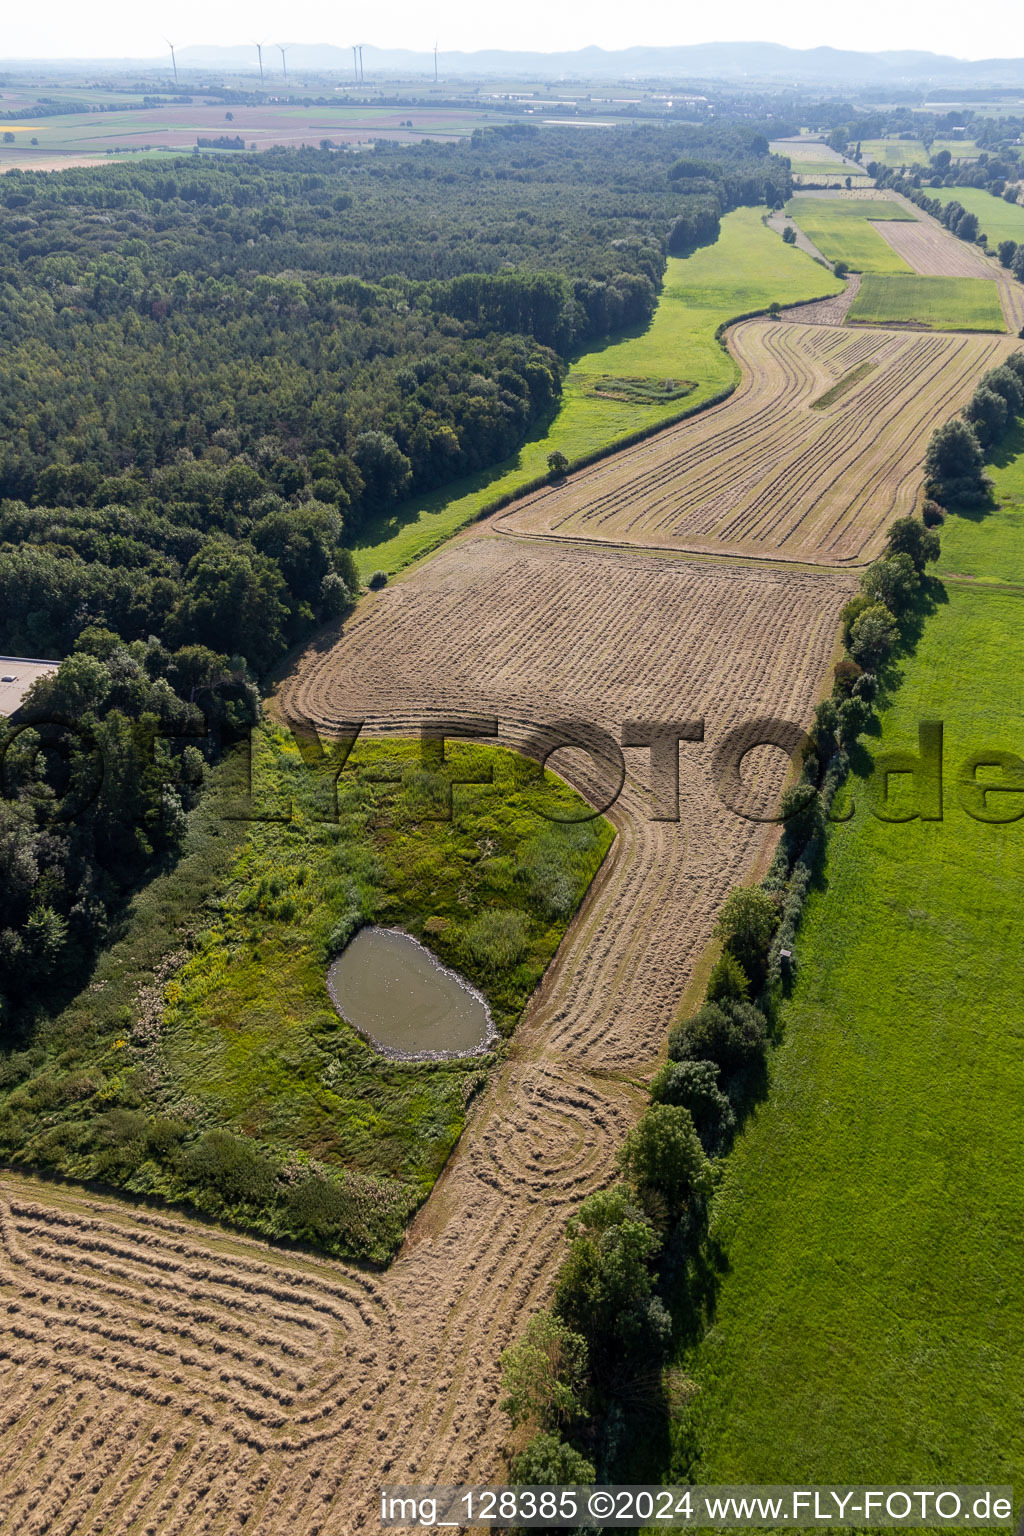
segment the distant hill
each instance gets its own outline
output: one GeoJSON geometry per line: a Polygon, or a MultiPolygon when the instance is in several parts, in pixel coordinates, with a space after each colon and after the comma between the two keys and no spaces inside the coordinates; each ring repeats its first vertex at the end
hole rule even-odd
{"type": "MultiPolygon", "coordinates": [[[[571,76],[586,79],[639,77],[748,79],[812,82],[870,81],[895,83],[955,81],[964,84],[1019,84],[1024,91],[1024,59],[967,61],[923,51],[858,52],[824,47],[801,50],[765,42],[713,43],[673,47],[639,47],[610,51],[595,47],[555,53],[490,50],[474,52],[442,51],[440,59],[444,75],[528,78],[571,76]]],[[[366,45],[362,51],[365,74],[434,74],[432,53],[389,49],[366,45]]],[[[219,48],[198,46],[179,49],[178,62],[188,67],[227,69],[253,66],[252,47],[219,48]]],[[[296,45],[289,52],[289,65],[296,69],[352,71],[352,48],[296,45]]]]}
{"type": "MultiPolygon", "coordinates": [[[[442,75],[520,80],[539,78],[709,80],[812,84],[865,83],[903,85],[1019,86],[1024,93],[1024,59],[962,60],[917,50],[861,52],[824,47],[795,49],[768,42],[737,42],[665,47],[637,47],[610,51],[595,47],[559,52],[485,50],[476,52],[441,51],[440,60],[442,75]]],[[[247,44],[227,46],[197,45],[178,48],[178,67],[222,72],[255,71],[255,48],[247,44]]],[[[382,49],[368,44],[363,47],[363,72],[372,76],[433,75],[433,54],[425,51],[382,49]]],[[[352,47],[296,44],[288,48],[288,68],[297,71],[353,73],[352,47]]],[[[163,67],[164,58],[156,59],[59,61],[62,68],[133,67],[163,67]]],[[[272,46],[264,49],[264,67],[269,79],[277,75],[278,55],[272,46]]],[[[18,69],[53,61],[2,60],[5,69],[18,69]]]]}

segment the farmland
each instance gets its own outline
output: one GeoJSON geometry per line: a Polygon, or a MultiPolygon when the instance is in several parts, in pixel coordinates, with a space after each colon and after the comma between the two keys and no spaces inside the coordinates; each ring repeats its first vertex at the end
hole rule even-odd
{"type": "MultiPolygon", "coordinates": [[[[730,345],[743,369],[743,384],[727,402],[640,445],[537,492],[499,516],[498,526],[513,532],[649,547],[843,565],[867,559],[879,547],[882,531],[894,517],[911,509],[918,491],[920,459],[933,426],[966,399],[979,374],[1008,350],[1004,340],[928,337],[752,319],[730,332],[730,345]],[[854,382],[830,408],[820,409],[820,397],[868,361],[877,366],[854,382]]],[[[995,284],[978,284],[992,298],[1002,328],[995,284]]]]}
{"type": "Polygon", "coordinates": [[[870,274],[865,276],[849,313],[849,323],[879,325],[910,324],[936,330],[1005,332],[1005,322],[997,284],[987,278],[870,274]]]}
{"type": "MultiPolygon", "coordinates": [[[[616,1477],[642,1439],[643,1476],[714,1481],[1009,1480],[1024,1453],[1016,1371],[1024,1315],[1024,1160],[1017,1132],[1024,1066],[1016,958],[1021,826],[982,826],[963,815],[955,769],[971,747],[1017,747],[1024,683],[1014,662],[1023,581],[1024,447],[1019,429],[996,456],[998,506],[942,524],[944,593],[905,553],[865,571],[886,544],[932,554],[918,511],[927,442],[1017,344],[1003,332],[1009,282],[896,196],[795,198],[802,227],[857,270],[845,283],[768,223],[778,186],[743,84],[737,122],[688,123],[603,137],[539,128],[359,156],[220,153],[166,168],[8,181],[4,243],[20,260],[5,312],[12,440],[2,445],[4,620],[33,643],[50,621],[68,656],[46,696],[86,724],[70,768],[47,749],[63,717],[30,720],[4,763],[20,804],[0,809],[1,1023],[18,1037],[0,1056],[0,1529],[35,1536],[343,1536],[377,1529],[380,1483],[522,1481],[513,1458],[540,1425],[509,1408],[499,1359],[540,1309],[561,1329],[565,1263],[583,1254],[584,1307],[636,1337],[602,1377],[596,1329],[580,1407],[553,1414],[574,1454],[616,1477]],[[333,1006],[324,971],[365,923],[395,924],[478,989],[491,1021],[474,1055],[425,1059],[377,1050],[333,1006]],[[741,758],[748,816],[726,803],[722,740],[766,718],[809,729],[827,792],[851,752],[838,820],[803,848],[809,896],[777,873],[799,844],[771,818],[802,765],[762,744],[741,758]],[[871,761],[937,715],[948,721],[945,821],[881,824],[867,812],[871,761]],[[720,1080],[721,1139],[653,1086],[714,966],[734,1035],[721,1060],[677,1062],[681,1082],[720,1080]],[[632,1154],[659,1113],[690,1161],[686,1179],[636,1178],[632,1154]],[[95,848],[69,816],[94,720],[102,733],[95,848]],[[725,925],[739,909],[766,931],[737,955],[725,925]],[[659,722],[677,722],[674,762],[639,744],[659,722]],[[612,1243],[628,1231],[653,1248],[623,1271],[612,1243]],[[686,168],[695,145],[725,158],[705,177],[686,168]],[[581,1228],[621,1197],[622,1228],[581,1228]],[[133,884],[113,889],[123,834],[133,884]]],[[[397,134],[425,132],[417,108],[397,107],[397,134]]]]}
{"type": "Polygon", "coordinates": [[[680,413],[678,404],[646,405],[603,398],[595,392],[595,379],[608,375],[661,379],[678,376],[685,357],[685,377],[696,385],[681,403],[687,412],[735,384],[740,374],[736,364],[715,336],[716,330],[734,316],[767,307],[773,301],[784,305],[841,292],[841,283],[764,227],[756,209],[739,209],[723,218],[720,240],[684,259],[669,257],[655,320],[642,334],[595,349],[575,359],[565,380],[559,412],[545,432],[528,442],[510,462],[439,494],[408,503],[376,521],[357,542],[356,553],[362,573],[398,570],[477,517],[498,498],[507,496],[547,472],[547,454],[560,450],[572,461],[602,450],[633,433],[654,427],[680,413]]]}
{"type": "MultiPolygon", "coordinates": [[[[168,1218],[57,1190],[56,1199],[11,1174],[3,1179],[2,1273],[20,1333],[8,1341],[0,1439],[6,1461],[27,1475],[7,1480],[5,1518],[16,1525],[39,1484],[67,1519],[102,1518],[106,1530],[127,1528],[137,1509],[158,1511],[161,1524],[219,1518],[227,1498],[252,1530],[338,1533],[365,1525],[384,1450],[396,1476],[469,1478],[473,1469],[496,1464],[501,1436],[496,1358],[511,1316],[530,1312],[545,1298],[560,1251],[562,1220],[586,1190],[607,1181],[620,1140],[641,1104],[635,1076],[652,1064],[727,890],[752,867],[772,836],[764,827],[724,814],[706,783],[706,745],[681,755],[682,822],[649,820],[646,753],[629,748],[627,785],[614,813],[619,838],[431,1199],[386,1277],[267,1250],[168,1218]],[[90,1476],[76,1480],[73,1447],[86,1431],[94,1448],[90,1476]]],[[[343,713],[364,708],[374,729],[404,732],[419,713],[496,713],[510,745],[534,722],[570,713],[614,728],[629,715],[706,713],[709,742],[754,709],[807,719],[850,585],[845,578],[738,569],[527,544],[473,530],[371,601],[333,650],[310,654],[287,685],[285,699],[329,730],[343,713]]],[[[775,760],[760,765],[766,794],[780,782],[775,760]]]]}
{"type": "Polygon", "coordinates": [[[927,166],[930,156],[934,156],[947,149],[954,160],[975,158],[978,153],[977,143],[967,140],[935,138],[928,151],[919,139],[870,139],[862,141],[861,147],[864,166],[873,161],[889,167],[908,166],[915,164],[927,166]]]}
{"type": "Polygon", "coordinates": [[[713,1329],[689,1363],[700,1391],[679,1430],[676,1472],[713,1482],[872,1477],[872,1468],[897,1465],[908,1480],[944,1474],[1009,1479],[1024,1457],[1018,1369],[1024,1273],[1017,1233],[1024,1218],[1024,1162],[1017,1128],[1024,1075],[1019,969],[1011,963],[1024,863],[1021,822],[993,826],[968,818],[959,802],[954,770],[968,752],[986,747],[1020,752],[1024,694],[1019,669],[1007,666],[1020,627],[1020,596],[986,589],[985,580],[1020,578],[1024,500],[1024,460],[1003,454],[994,470],[1000,511],[948,519],[942,531],[944,570],[974,573],[974,583],[951,580],[889,695],[872,753],[915,745],[919,720],[945,721],[945,813],[942,822],[882,823],[866,812],[863,758],[851,790],[856,815],[831,833],[825,879],[809,905],[798,944],[799,980],[783,1015],[784,1034],[767,1103],[738,1146],[719,1202],[715,1228],[726,1268],[713,1329]]]}
{"type": "Polygon", "coordinates": [[[163,154],[194,150],[199,138],[241,137],[246,149],[264,150],[274,145],[317,145],[323,138],[344,146],[366,145],[378,137],[412,144],[426,138],[446,139],[464,137],[481,128],[508,120],[500,108],[417,105],[388,106],[371,103],[343,103],[313,107],[285,101],[258,106],[236,104],[229,110],[198,99],[191,106],[172,104],[103,112],[73,112],[7,125],[18,131],[18,142],[0,149],[0,165],[30,170],[43,160],[59,164],[66,155],[102,162],[116,154],[163,154]]]}
{"type": "Polygon", "coordinates": [[[872,221],[911,220],[918,216],[893,200],[880,196],[876,199],[845,199],[796,195],[785,210],[830,261],[844,260],[852,270],[867,273],[905,272],[911,270],[879,234],[872,221]]]}

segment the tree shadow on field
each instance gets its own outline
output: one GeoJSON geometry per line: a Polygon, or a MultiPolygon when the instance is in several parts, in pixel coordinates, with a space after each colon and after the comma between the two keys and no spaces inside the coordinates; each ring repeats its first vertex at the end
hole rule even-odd
{"type": "MultiPolygon", "coordinates": [[[[1024,421],[1018,420],[1011,430],[1004,435],[998,444],[987,450],[987,459],[989,464],[1000,469],[1007,467],[1024,453],[1024,421]]],[[[955,508],[957,515],[976,515],[979,509],[970,509],[970,514],[955,508]]],[[[988,509],[981,509],[979,514],[983,516],[988,509]]]]}

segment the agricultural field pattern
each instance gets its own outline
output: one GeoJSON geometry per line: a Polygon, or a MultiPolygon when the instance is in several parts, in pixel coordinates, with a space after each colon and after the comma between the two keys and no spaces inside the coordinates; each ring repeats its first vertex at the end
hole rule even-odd
{"type": "MultiPolygon", "coordinates": [[[[725,896],[765,868],[778,835],[768,818],[785,780],[781,755],[758,748],[743,769],[764,820],[739,818],[717,796],[710,769],[715,746],[739,722],[767,715],[807,725],[826,685],[842,611],[893,520],[916,509],[927,439],[1017,345],[1013,336],[850,324],[857,274],[840,297],[733,324],[724,337],[741,381],[720,403],[525,496],[461,532],[361,603],[344,624],[291,658],[271,702],[278,721],[312,723],[327,740],[358,719],[367,735],[411,737],[424,720],[497,719],[499,743],[522,751],[552,721],[587,721],[618,739],[627,720],[704,720],[704,739],[681,747],[678,821],[655,819],[648,750],[626,746],[624,788],[611,811],[616,840],[442,1174],[390,1268],[379,1272],[282,1248],[68,1186],[0,1172],[0,1357],[5,1388],[0,1401],[0,1531],[103,1536],[332,1536],[375,1527],[378,1483],[473,1483],[496,1475],[508,1444],[497,1361],[511,1334],[549,1298],[568,1217],[586,1194],[611,1182],[618,1148],[640,1112],[668,1030],[696,976],[725,896]]],[[[997,287],[1009,330],[1024,324],[1023,293],[982,256],[914,210],[875,228],[903,265],[924,277],[985,277],[997,287]]],[[[551,765],[595,801],[601,790],[588,757],[570,751],[551,765]]]]}

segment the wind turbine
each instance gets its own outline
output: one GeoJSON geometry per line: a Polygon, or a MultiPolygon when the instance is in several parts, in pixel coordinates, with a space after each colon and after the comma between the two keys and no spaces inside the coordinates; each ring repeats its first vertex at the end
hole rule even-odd
{"type": "Polygon", "coordinates": [[[175,46],[167,39],[165,39],[171,55],[175,83],[177,86],[178,80],[175,53],[175,46]]]}
{"type": "Polygon", "coordinates": [[[253,45],[257,47],[261,85],[262,85],[264,80],[264,76],[262,60],[262,48],[263,44],[261,42],[257,42],[253,45]]]}
{"type": "Polygon", "coordinates": [[[352,45],[353,58],[354,76],[355,81],[358,82],[359,77],[357,59],[357,45],[352,45]]]}
{"type": "MultiPolygon", "coordinates": [[[[281,54],[284,79],[287,80],[286,53],[289,49],[282,45],[277,45],[281,54]]],[[[292,45],[288,45],[289,48],[292,45]]]]}
{"type": "Polygon", "coordinates": [[[363,47],[366,45],[358,44],[359,66],[359,77],[360,83],[364,83],[363,60],[363,47]]]}
{"type": "Polygon", "coordinates": [[[438,82],[438,42],[435,40],[434,51],[434,80],[435,86],[438,82]]]}

